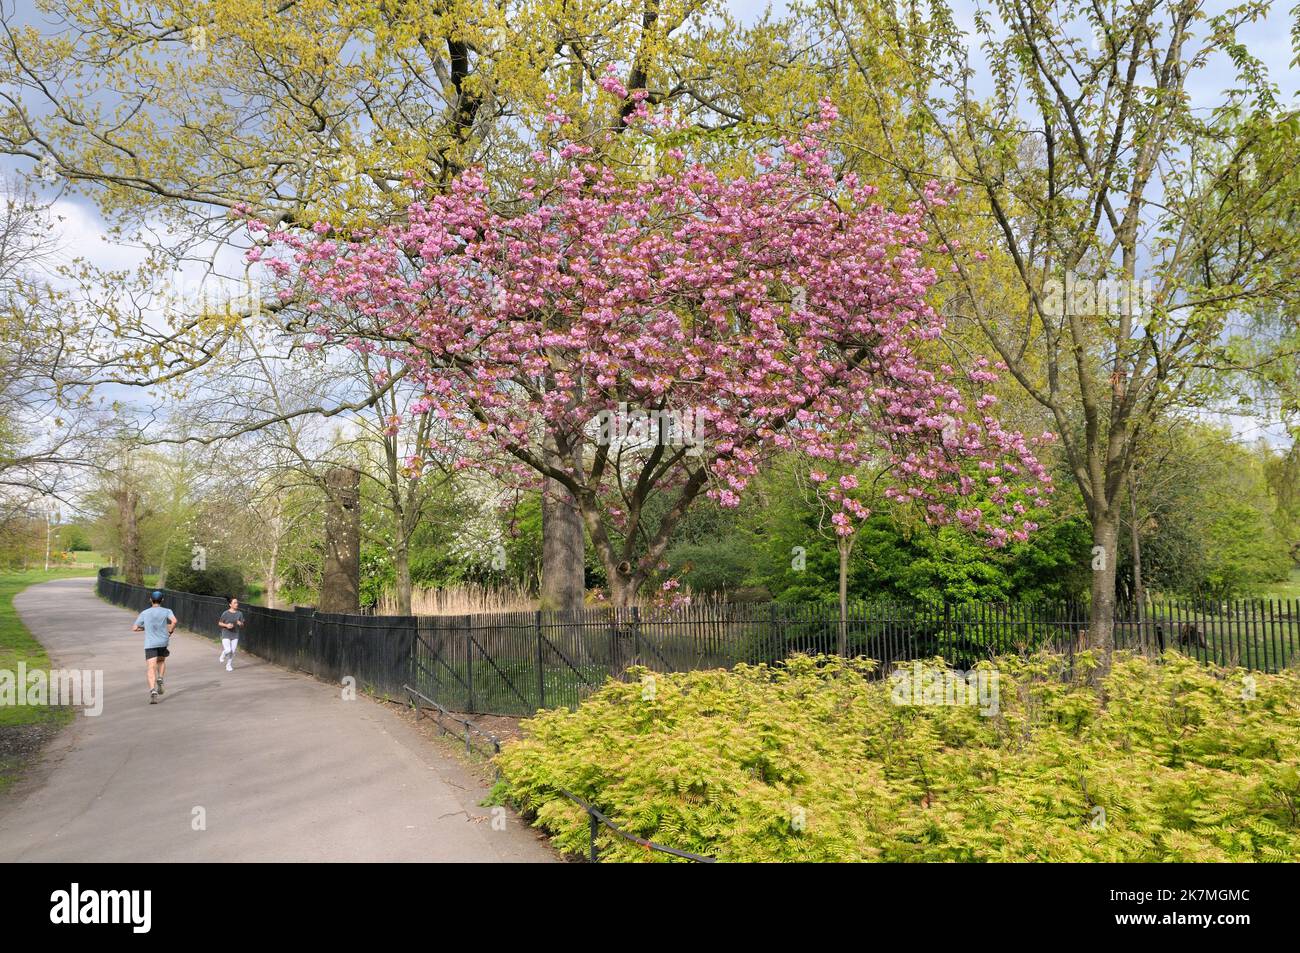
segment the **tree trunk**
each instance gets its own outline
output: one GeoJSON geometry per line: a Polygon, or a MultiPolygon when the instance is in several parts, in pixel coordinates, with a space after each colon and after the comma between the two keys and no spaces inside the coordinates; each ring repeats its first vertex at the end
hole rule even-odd
{"type": "MultiPolygon", "coordinates": [[[[542,557],[541,608],[564,612],[574,612],[582,609],[585,596],[585,541],[583,523],[577,504],[569,490],[561,484],[548,478],[543,489],[542,502],[542,557]]],[[[549,463],[555,464],[559,462],[549,436],[543,448],[549,463]]],[[[611,591],[615,583],[611,577],[611,591]]]]}
{"type": "Polygon", "coordinates": [[[610,598],[613,608],[620,610],[631,608],[635,602],[640,585],[643,580],[636,575],[633,568],[627,563],[621,563],[611,567],[607,567],[610,587],[610,598]]]}
{"type": "Polygon", "coordinates": [[[170,533],[163,546],[159,559],[159,564],[160,586],[167,586],[169,572],[168,569],[170,562],[169,558],[171,539],[170,533]]]}
{"type": "Polygon", "coordinates": [[[409,546],[405,541],[399,540],[394,547],[395,587],[397,603],[397,614],[405,616],[411,615],[412,597],[412,588],[409,559],[409,546]]]}
{"type": "Polygon", "coordinates": [[[849,559],[851,547],[850,537],[843,537],[838,538],[839,562],[839,609],[838,654],[842,657],[847,657],[847,583],[849,559]]]}
{"type": "Polygon", "coordinates": [[[1141,558],[1141,538],[1137,505],[1135,477],[1130,473],[1129,486],[1131,546],[1133,565],[1133,599],[1136,612],[1135,618],[1138,624],[1139,639],[1144,649],[1148,648],[1145,621],[1145,597],[1141,558]]]}
{"type": "Polygon", "coordinates": [[[122,552],[123,579],[126,583],[134,585],[143,585],[143,568],[139,532],[137,508],[138,499],[133,487],[125,483],[117,490],[116,495],[119,513],[120,541],[122,552]]]}
{"type": "Polygon", "coordinates": [[[1118,523],[1112,511],[1108,508],[1105,512],[1095,515],[1092,520],[1094,548],[1090,611],[1089,616],[1089,645],[1105,650],[1113,649],[1114,645],[1115,588],[1117,555],[1118,523]]]}
{"type": "Polygon", "coordinates": [[[356,613],[359,609],[360,520],[359,471],[340,467],[326,472],[325,481],[327,497],[325,523],[325,555],[318,611],[330,613],[356,613]]]}
{"type": "Polygon", "coordinates": [[[266,604],[268,608],[276,608],[278,604],[278,556],[281,543],[282,522],[278,512],[272,524],[272,538],[268,563],[265,578],[266,604]]]}

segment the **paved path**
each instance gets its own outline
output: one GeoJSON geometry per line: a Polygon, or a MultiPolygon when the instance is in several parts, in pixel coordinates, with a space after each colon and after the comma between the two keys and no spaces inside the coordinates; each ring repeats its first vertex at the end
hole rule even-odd
{"type": "Polygon", "coordinates": [[[73,579],[40,584],[19,595],[14,602],[26,625],[48,649],[54,667],[104,670],[104,708],[100,717],[77,716],[47,749],[38,766],[0,801],[0,861],[549,861],[555,857],[515,815],[506,814],[506,830],[493,830],[489,809],[478,806],[485,788],[392,711],[366,698],[344,702],[339,688],[241,654],[230,674],[218,662],[219,645],[181,630],[172,639],[165,693],[159,705],[148,704],[141,634],[129,632],[135,614],[103,602],[93,592],[93,580],[73,579]],[[206,830],[193,830],[194,808],[206,813],[206,830]]]}

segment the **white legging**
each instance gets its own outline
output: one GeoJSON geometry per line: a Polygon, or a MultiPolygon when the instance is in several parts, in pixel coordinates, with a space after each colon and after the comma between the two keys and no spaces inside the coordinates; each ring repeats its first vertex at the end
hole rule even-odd
{"type": "Polygon", "coordinates": [[[239,641],[238,637],[232,638],[223,638],[221,640],[224,652],[228,659],[233,659],[239,641]]]}

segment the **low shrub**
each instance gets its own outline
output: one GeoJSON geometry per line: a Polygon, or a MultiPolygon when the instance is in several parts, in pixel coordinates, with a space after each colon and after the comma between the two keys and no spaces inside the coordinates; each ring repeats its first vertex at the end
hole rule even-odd
{"type": "Polygon", "coordinates": [[[195,569],[185,557],[178,559],[166,569],[164,586],[169,589],[200,595],[243,598],[245,594],[245,579],[238,569],[226,565],[210,564],[204,569],[195,569]]]}
{"type": "MultiPolygon", "coordinates": [[[[1300,852],[1300,673],[1270,675],[1209,667],[1171,651],[1160,661],[1116,653],[1103,674],[1093,653],[1077,654],[1072,675],[1061,656],[1005,657],[983,666],[997,677],[996,712],[985,715],[974,705],[895,704],[897,680],[872,677],[872,661],[800,656],[783,663],[664,675],[632,669],[630,682],[611,681],[575,710],[546,711],[524,723],[524,735],[500,752],[497,798],[515,803],[566,852],[585,853],[589,832],[585,813],[556,790],[564,787],[597,806],[624,829],[663,844],[729,861],[1220,861],[1291,860],[1300,852]]],[[[603,832],[602,859],[626,861],[668,860],[603,832]]]]}

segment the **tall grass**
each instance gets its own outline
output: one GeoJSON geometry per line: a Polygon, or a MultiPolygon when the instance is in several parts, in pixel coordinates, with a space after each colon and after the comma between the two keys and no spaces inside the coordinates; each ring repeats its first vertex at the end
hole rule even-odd
{"type": "MultiPolygon", "coordinates": [[[[511,585],[492,587],[465,584],[441,589],[413,588],[411,610],[413,615],[450,615],[526,611],[536,610],[539,605],[538,599],[521,586],[511,585]]],[[[376,615],[399,615],[397,599],[394,593],[386,592],[376,604],[376,615]]]]}
{"type": "MultiPolygon", "coordinates": [[[[472,583],[442,588],[413,588],[411,614],[421,616],[533,611],[541,608],[540,599],[525,587],[517,584],[507,584],[499,586],[481,586],[472,583]]],[[[693,593],[684,586],[672,601],[672,605],[728,605],[730,601],[725,593],[693,593]]],[[[399,615],[396,593],[387,590],[375,605],[375,615],[399,615]]],[[[644,611],[666,610],[665,600],[652,592],[640,594],[635,603],[644,611]]],[[[586,607],[591,608],[608,605],[599,590],[587,592],[586,607]]]]}

